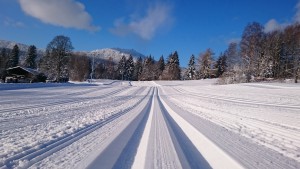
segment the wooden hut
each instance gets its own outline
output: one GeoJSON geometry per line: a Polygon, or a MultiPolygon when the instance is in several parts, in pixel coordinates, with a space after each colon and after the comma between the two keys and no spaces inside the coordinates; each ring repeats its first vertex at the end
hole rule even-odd
{"type": "Polygon", "coordinates": [[[41,74],[38,71],[30,68],[20,67],[22,66],[18,66],[10,68],[9,68],[5,71],[7,71],[7,75],[5,79],[5,82],[8,83],[31,83],[37,81],[38,77],[41,74]]]}

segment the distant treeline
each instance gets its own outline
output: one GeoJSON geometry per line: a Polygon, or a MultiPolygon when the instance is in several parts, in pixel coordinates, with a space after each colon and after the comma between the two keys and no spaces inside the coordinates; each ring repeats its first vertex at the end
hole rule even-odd
{"type": "Polygon", "coordinates": [[[189,66],[187,74],[190,79],[197,78],[205,78],[213,76],[220,77],[220,81],[223,83],[235,83],[257,81],[268,79],[293,79],[297,84],[300,72],[300,24],[296,23],[288,26],[281,30],[277,30],[270,32],[264,32],[264,28],[261,24],[254,22],[247,25],[244,30],[241,39],[240,43],[230,43],[227,50],[223,53],[221,53],[217,60],[213,60],[213,52],[209,49],[200,55],[199,60],[199,72],[197,72],[195,77],[192,76],[194,70],[192,66],[189,66]],[[199,77],[196,77],[198,73],[199,77]]]}
{"type": "MultiPolygon", "coordinates": [[[[173,52],[167,57],[166,62],[162,55],[157,62],[151,55],[143,59],[139,57],[135,63],[132,56],[126,58],[124,55],[117,64],[111,57],[107,60],[93,60],[93,58],[82,53],[72,51],[73,47],[70,38],[62,35],[56,36],[47,46],[44,56],[36,63],[37,54],[35,45],[30,46],[26,54],[26,58],[22,66],[38,70],[46,75],[50,80],[57,81],[61,81],[61,79],[67,79],[75,81],[84,81],[91,78],[98,79],[141,80],[139,81],[158,80],[190,80],[220,77],[220,83],[235,83],[255,81],[269,79],[280,79],[293,78],[296,84],[300,73],[300,24],[296,23],[283,29],[270,32],[264,32],[264,27],[256,21],[247,25],[244,30],[243,34],[239,43],[234,42],[230,43],[227,50],[222,53],[216,58],[212,49],[208,49],[200,53],[199,57],[191,56],[186,69],[180,69],[179,58],[177,51],[173,52]]],[[[0,54],[0,75],[3,80],[6,75],[6,68],[13,67],[19,65],[19,49],[16,44],[12,50],[6,49],[1,49],[0,54]]]]}
{"type": "Polygon", "coordinates": [[[166,64],[162,55],[158,62],[151,56],[144,58],[146,59],[138,58],[135,63],[132,56],[127,57],[123,56],[117,64],[114,61],[112,57],[107,60],[102,60],[96,59],[79,52],[73,52],[73,47],[70,38],[65,36],[59,35],[54,38],[47,46],[44,56],[36,63],[37,54],[35,45],[31,45],[28,49],[24,63],[21,65],[19,59],[19,55],[20,51],[18,45],[15,45],[12,50],[3,48],[0,54],[0,76],[3,81],[7,75],[5,70],[10,67],[21,66],[38,70],[47,76],[48,80],[59,82],[68,80],[77,81],[84,81],[91,78],[96,79],[104,78],[107,79],[132,80],[180,80],[180,73],[179,60],[177,52],[171,53],[166,64]]]}

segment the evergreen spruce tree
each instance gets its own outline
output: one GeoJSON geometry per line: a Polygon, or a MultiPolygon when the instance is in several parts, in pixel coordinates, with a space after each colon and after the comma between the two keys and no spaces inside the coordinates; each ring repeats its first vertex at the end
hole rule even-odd
{"type": "Polygon", "coordinates": [[[156,72],[158,79],[162,79],[162,77],[161,77],[163,72],[165,68],[165,65],[164,58],[162,55],[157,63],[157,72],[156,70],[157,74],[156,72]]]}
{"type": "Polygon", "coordinates": [[[163,79],[166,80],[180,80],[181,74],[181,70],[179,64],[179,59],[177,51],[174,52],[174,53],[169,56],[168,61],[166,65],[165,69],[163,73],[163,79]]]}
{"type": "Polygon", "coordinates": [[[143,61],[141,57],[139,57],[139,58],[135,64],[134,68],[133,79],[134,80],[140,80],[140,77],[142,73],[143,69],[143,61]]]}
{"type": "Polygon", "coordinates": [[[121,76],[120,79],[123,80],[124,80],[126,72],[126,57],[123,55],[120,61],[119,60],[118,69],[119,75],[121,76]]]}
{"type": "Polygon", "coordinates": [[[7,52],[5,48],[2,48],[0,54],[0,81],[3,80],[4,82],[5,78],[7,66],[8,58],[7,52]]]}
{"type": "Polygon", "coordinates": [[[196,56],[192,55],[189,61],[187,73],[187,75],[190,80],[194,80],[196,75],[195,62],[195,57],[196,56]]]}
{"type": "Polygon", "coordinates": [[[217,72],[216,76],[219,77],[225,72],[227,71],[227,56],[225,54],[221,54],[216,63],[217,72]]]}
{"type": "Polygon", "coordinates": [[[1,70],[5,70],[7,67],[7,60],[8,62],[7,52],[5,48],[2,48],[0,54],[0,68],[1,70]]]}
{"type": "Polygon", "coordinates": [[[133,56],[132,58],[131,54],[126,62],[126,76],[127,80],[132,80],[134,71],[134,65],[133,56]]]}
{"type": "Polygon", "coordinates": [[[177,52],[176,50],[172,56],[170,67],[171,71],[173,75],[173,78],[170,80],[180,80],[181,75],[181,71],[179,63],[179,57],[177,52]]]}
{"type": "Polygon", "coordinates": [[[14,46],[11,52],[8,64],[8,67],[14,67],[18,65],[19,61],[19,51],[20,53],[18,45],[14,45],[14,46]]]}
{"type": "Polygon", "coordinates": [[[29,46],[25,61],[25,67],[35,69],[36,67],[36,62],[35,62],[37,55],[36,47],[34,45],[30,45],[32,46],[29,46]]]}

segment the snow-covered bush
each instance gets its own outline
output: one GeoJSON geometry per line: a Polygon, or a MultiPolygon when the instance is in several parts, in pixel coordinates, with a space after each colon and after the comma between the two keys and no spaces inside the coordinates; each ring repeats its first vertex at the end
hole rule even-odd
{"type": "Polygon", "coordinates": [[[234,71],[236,72],[227,72],[223,73],[223,75],[219,77],[219,78],[217,82],[217,84],[228,84],[245,83],[251,81],[252,78],[248,76],[246,76],[243,72],[239,71],[234,71]]]}

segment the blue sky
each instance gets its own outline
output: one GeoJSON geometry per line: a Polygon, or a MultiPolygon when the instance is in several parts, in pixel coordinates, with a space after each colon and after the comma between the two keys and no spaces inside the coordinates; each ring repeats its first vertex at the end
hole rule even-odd
{"type": "Polygon", "coordinates": [[[197,58],[199,53],[210,48],[218,55],[227,48],[229,42],[235,41],[239,41],[244,28],[250,22],[256,21],[266,26],[266,31],[279,29],[289,24],[300,20],[300,0],[206,0],[208,1],[197,0],[92,0],[0,0],[0,39],[5,40],[10,40],[22,43],[35,45],[39,48],[45,48],[48,43],[57,35],[64,35],[70,37],[76,51],[81,50],[91,50],[103,48],[117,47],[130,49],[134,49],[146,55],[152,55],[157,59],[162,55],[166,57],[172,52],[178,50],[181,65],[186,66],[189,58],[193,53],[197,58]]]}

